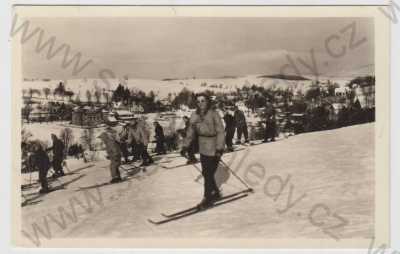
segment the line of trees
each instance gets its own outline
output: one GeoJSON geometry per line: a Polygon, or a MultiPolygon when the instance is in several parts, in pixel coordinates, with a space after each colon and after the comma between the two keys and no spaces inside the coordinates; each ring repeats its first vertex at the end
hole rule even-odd
{"type": "Polygon", "coordinates": [[[52,94],[52,91],[50,88],[46,87],[40,90],[40,89],[33,88],[25,89],[22,90],[23,96],[27,96],[30,98],[34,97],[36,94],[36,96],[40,96],[44,95],[47,100],[50,94],[51,94],[55,95],[53,96],[60,96],[61,98],[65,98],[65,97],[69,98],[70,101],[74,94],[75,93],[69,90],[66,90],[65,86],[63,82],[60,82],[56,88],[54,90],[52,94]]]}

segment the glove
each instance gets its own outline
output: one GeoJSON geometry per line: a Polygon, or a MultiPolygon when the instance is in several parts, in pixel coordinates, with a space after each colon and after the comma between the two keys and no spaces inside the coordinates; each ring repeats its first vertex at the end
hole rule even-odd
{"type": "Polygon", "coordinates": [[[219,149],[217,150],[216,151],[215,156],[218,157],[219,160],[222,156],[223,154],[223,149],[219,149]]]}
{"type": "Polygon", "coordinates": [[[186,147],[182,147],[180,154],[184,157],[186,157],[186,152],[187,154],[188,148],[186,147]]]}

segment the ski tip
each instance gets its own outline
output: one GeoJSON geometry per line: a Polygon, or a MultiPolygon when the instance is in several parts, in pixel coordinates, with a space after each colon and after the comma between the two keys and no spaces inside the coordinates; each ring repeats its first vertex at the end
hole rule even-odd
{"type": "Polygon", "coordinates": [[[152,220],[153,219],[147,219],[148,222],[155,225],[159,225],[158,224],[157,222],[152,220]]]}

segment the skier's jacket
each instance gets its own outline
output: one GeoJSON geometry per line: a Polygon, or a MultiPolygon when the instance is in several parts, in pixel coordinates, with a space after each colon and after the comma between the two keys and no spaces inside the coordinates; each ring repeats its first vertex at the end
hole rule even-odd
{"type": "Polygon", "coordinates": [[[121,151],[120,146],[117,139],[114,131],[109,128],[107,128],[99,137],[105,144],[107,154],[111,161],[112,160],[119,160],[121,157],[121,151]]]}
{"type": "Polygon", "coordinates": [[[234,131],[236,126],[235,125],[235,121],[234,117],[230,114],[225,114],[224,116],[225,126],[225,130],[228,131],[234,131]]]}
{"type": "Polygon", "coordinates": [[[47,153],[43,149],[39,149],[38,151],[33,152],[31,156],[29,158],[29,165],[33,168],[35,168],[41,171],[47,172],[51,166],[49,157],[48,157],[47,153]]]}
{"type": "Polygon", "coordinates": [[[247,126],[246,119],[244,114],[243,111],[239,110],[236,110],[234,114],[234,117],[236,126],[240,128],[243,127],[247,126]]]}
{"type": "Polygon", "coordinates": [[[53,154],[53,160],[63,160],[64,156],[64,148],[65,148],[64,144],[60,139],[56,138],[53,142],[53,146],[45,150],[48,151],[52,150],[53,154]]]}
{"type": "Polygon", "coordinates": [[[225,135],[222,120],[218,113],[214,109],[209,109],[203,117],[198,111],[192,113],[183,146],[185,147],[189,147],[192,141],[198,136],[199,149],[199,153],[203,155],[210,156],[215,156],[217,150],[223,150],[225,146],[225,135]]]}
{"type": "Polygon", "coordinates": [[[158,140],[163,141],[165,138],[163,129],[161,125],[160,124],[157,124],[156,128],[155,126],[155,136],[156,140],[158,140]]]}
{"type": "Polygon", "coordinates": [[[145,143],[146,146],[148,142],[149,142],[151,133],[150,132],[150,127],[147,123],[145,119],[142,118],[138,120],[138,125],[142,130],[146,137],[145,137],[147,141],[146,145],[145,143]]]}
{"type": "Polygon", "coordinates": [[[119,142],[123,143],[127,141],[128,137],[129,128],[126,126],[124,126],[122,130],[119,134],[119,142]]]}
{"type": "Polygon", "coordinates": [[[143,129],[145,128],[138,123],[134,126],[130,126],[128,133],[128,143],[132,143],[135,142],[147,146],[149,141],[149,137],[148,133],[143,129]]]}

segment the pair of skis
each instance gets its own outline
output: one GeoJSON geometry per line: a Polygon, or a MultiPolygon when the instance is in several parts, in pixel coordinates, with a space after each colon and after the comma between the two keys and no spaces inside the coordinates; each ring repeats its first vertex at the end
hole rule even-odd
{"type": "Polygon", "coordinates": [[[248,193],[253,192],[253,189],[250,188],[248,189],[231,194],[222,197],[216,201],[210,206],[204,209],[199,208],[197,205],[189,208],[172,213],[168,214],[162,213],[160,214],[165,218],[158,220],[148,219],[149,222],[155,225],[159,225],[167,223],[173,221],[181,219],[185,217],[211,209],[218,206],[238,200],[248,196],[248,193]]]}

